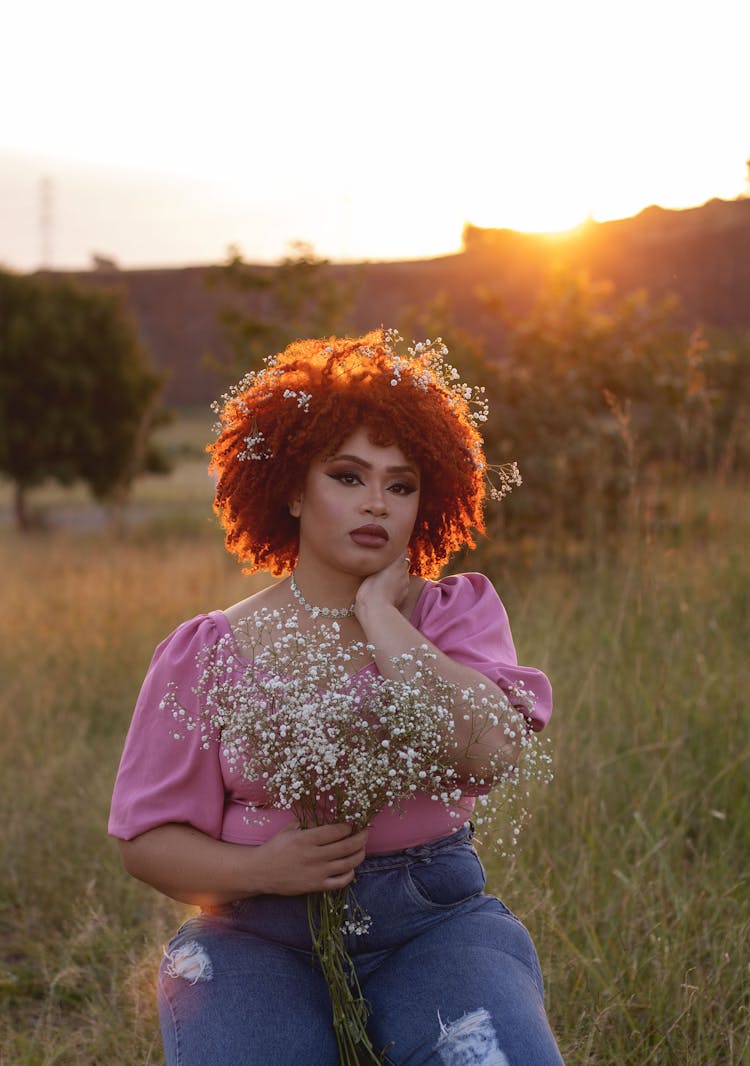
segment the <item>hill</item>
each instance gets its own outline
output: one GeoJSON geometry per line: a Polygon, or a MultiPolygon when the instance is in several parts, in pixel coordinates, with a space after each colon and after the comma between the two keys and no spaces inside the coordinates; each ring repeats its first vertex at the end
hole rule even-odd
{"type": "MultiPolygon", "coordinates": [[[[712,200],[700,207],[681,211],[649,207],[633,218],[601,223],[590,221],[564,234],[546,235],[466,226],[462,253],[428,260],[331,265],[332,277],[341,280],[359,279],[351,327],[361,332],[380,324],[399,325],[405,307],[425,305],[438,293],[446,293],[458,324],[484,337],[489,350],[503,352],[504,329],[483,310],[479,289],[496,292],[508,308],[519,314],[529,307],[548,273],[561,266],[587,270],[592,279],[609,279],[621,293],[641,288],[658,297],[672,292],[680,298],[683,322],[733,330],[750,330],[750,198],[731,201],[712,200]]],[[[166,401],[177,406],[205,404],[220,390],[217,375],[206,363],[209,354],[222,359],[226,344],[218,322],[218,311],[229,300],[226,292],[206,284],[208,266],[120,271],[102,260],[95,271],[76,275],[83,283],[120,288],[156,366],[169,372],[166,401]]],[[[272,272],[274,267],[257,267],[260,272],[272,272]]],[[[258,304],[262,296],[256,296],[247,305],[258,304]]]]}

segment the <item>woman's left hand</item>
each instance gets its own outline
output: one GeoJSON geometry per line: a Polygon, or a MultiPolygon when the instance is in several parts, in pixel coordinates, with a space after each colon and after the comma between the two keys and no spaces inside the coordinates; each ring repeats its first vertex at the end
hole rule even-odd
{"type": "Polygon", "coordinates": [[[404,554],[400,555],[383,569],[365,578],[359,587],[355,600],[355,613],[364,607],[393,606],[400,608],[407,596],[410,583],[408,555],[404,554]]]}

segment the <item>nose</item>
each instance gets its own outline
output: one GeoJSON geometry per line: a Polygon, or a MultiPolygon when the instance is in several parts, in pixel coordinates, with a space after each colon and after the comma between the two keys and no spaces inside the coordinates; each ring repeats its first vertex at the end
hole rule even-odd
{"type": "Polygon", "coordinates": [[[375,516],[385,516],[388,512],[388,504],[386,495],[381,487],[372,485],[370,488],[367,498],[363,503],[363,511],[368,514],[375,516]]]}

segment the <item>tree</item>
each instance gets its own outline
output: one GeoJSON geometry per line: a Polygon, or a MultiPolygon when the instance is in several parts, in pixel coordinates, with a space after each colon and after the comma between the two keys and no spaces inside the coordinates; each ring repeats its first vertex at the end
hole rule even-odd
{"type": "Polygon", "coordinates": [[[158,400],[163,380],[150,366],[115,293],[77,288],[72,282],[46,277],[27,277],[0,272],[0,471],[14,482],[16,521],[21,529],[30,525],[26,493],[48,478],[66,484],[82,479],[97,499],[118,509],[124,505],[135,478],[144,471],[166,470],[166,463],[151,441],[152,430],[167,417],[158,400]]]}
{"type": "MultiPolygon", "coordinates": [[[[610,283],[593,281],[583,272],[553,271],[528,315],[523,318],[506,313],[502,305],[485,293],[485,307],[509,327],[509,355],[487,379],[492,423],[489,431],[501,451],[520,458],[525,489],[509,498],[504,513],[513,532],[545,530],[560,540],[567,534],[583,535],[596,542],[611,528],[635,520],[644,502],[644,487],[713,470],[724,441],[717,436],[717,386],[721,369],[728,361],[709,348],[698,329],[691,335],[678,324],[676,299],[651,300],[643,290],[620,297],[610,283]]],[[[648,492],[649,506],[660,506],[656,490],[648,492]]]]}
{"type": "Polygon", "coordinates": [[[220,317],[231,346],[233,356],[231,366],[218,368],[230,379],[258,367],[265,356],[279,352],[296,339],[345,333],[356,292],[357,281],[344,281],[336,278],[333,267],[327,259],[318,257],[311,246],[304,242],[292,242],[289,253],[274,267],[259,267],[248,264],[236,248],[231,248],[227,264],[212,269],[208,276],[208,284],[228,289],[235,298],[220,311],[220,317]]]}

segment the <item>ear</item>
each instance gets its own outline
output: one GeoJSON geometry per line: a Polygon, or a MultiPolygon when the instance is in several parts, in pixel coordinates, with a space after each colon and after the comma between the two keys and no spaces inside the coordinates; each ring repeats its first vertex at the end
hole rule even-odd
{"type": "Polygon", "coordinates": [[[289,501],[288,506],[289,512],[292,517],[299,518],[301,513],[302,505],[302,493],[299,492],[289,501]]]}

